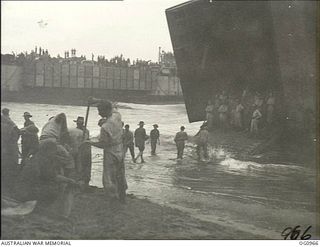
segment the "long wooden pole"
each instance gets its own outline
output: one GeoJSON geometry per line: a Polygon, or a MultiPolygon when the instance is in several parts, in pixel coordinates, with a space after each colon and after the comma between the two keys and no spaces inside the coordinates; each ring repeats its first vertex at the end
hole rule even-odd
{"type": "Polygon", "coordinates": [[[85,138],[85,134],[86,132],[88,119],[90,106],[89,101],[88,103],[86,113],[85,122],[83,134],[83,138],[82,138],[84,142],[85,138]]]}

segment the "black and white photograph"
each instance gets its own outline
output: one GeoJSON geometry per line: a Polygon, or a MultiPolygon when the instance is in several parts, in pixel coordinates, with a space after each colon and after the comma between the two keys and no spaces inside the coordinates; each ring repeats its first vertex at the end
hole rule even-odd
{"type": "Polygon", "coordinates": [[[35,245],[22,240],[47,240],[38,245],[72,245],[67,241],[82,240],[297,240],[296,245],[318,246],[320,234],[319,101],[319,63],[320,3],[314,0],[298,1],[142,0],[68,1],[8,1],[1,1],[1,245],[35,245]]]}

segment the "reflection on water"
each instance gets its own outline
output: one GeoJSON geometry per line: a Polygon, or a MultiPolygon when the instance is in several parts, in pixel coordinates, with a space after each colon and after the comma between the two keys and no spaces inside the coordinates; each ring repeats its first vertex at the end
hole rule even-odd
{"type": "MultiPolygon", "coordinates": [[[[315,203],[315,183],[316,179],[313,171],[302,166],[281,164],[260,164],[253,162],[245,162],[234,159],[231,154],[220,148],[211,148],[210,153],[210,162],[200,163],[195,160],[195,152],[192,144],[188,144],[185,151],[185,158],[181,161],[176,161],[176,150],[173,140],[174,135],[179,129],[180,125],[185,125],[189,135],[194,135],[198,130],[201,123],[188,124],[184,105],[145,105],[120,103],[120,109],[124,122],[130,124],[132,131],[137,127],[137,123],[141,120],[146,122],[145,128],[149,134],[154,123],[158,123],[161,136],[161,145],[157,147],[158,156],[150,156],[150,147],[147,143],[145,154],[146,164],[132,164],[128,152],[126,159],[126,172],[129,188],[129,192],[141,197],[146,197],[156,202],[168,204],[174,204],[186,207],[191,207],[196,205],[199,210],[208,211],[217,198],[226,198],[232,200],[238,200],[248,203],[254,203],[282,208],[293,207],[313,208],[315,203]]],[[[62,112],[66,113],[68,120],[68,126],[74,125],[72,120],[85,115],[86,107],[74,106],[64,106],[33,104],[3,103],[1,107],[8,107],[11,112],[11,116],[18,126],[23,126],[23,112],[28,111],[32,113],[34,122],[41,128],[50,116],[62,112]]],[[[102,186],[101,176],[102,168],[102,151],[93,147],[92,185],[102,186]]],[[[95,108],[90,110],[88,125],[91,136],[95,136],[100,132],[97,124],[99,117],[95,108]]]]}

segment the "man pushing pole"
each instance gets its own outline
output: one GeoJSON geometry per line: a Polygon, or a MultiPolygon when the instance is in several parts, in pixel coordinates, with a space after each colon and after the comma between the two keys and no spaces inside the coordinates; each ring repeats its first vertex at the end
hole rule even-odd
{"type": "Polygon", "coordinates": [[[125,177],[124,157],[123,153],[122,132],[122,125],[121,116],[119,112],[115,109],[110,101],[89,97],[88,101],[88,105],[96,105],[99,115],[104,118],[105,121],[101,124],[100,135],[98,141],[91,141],[91,140],[84,142],[94,146],[103,149],[104,156],[103,161],[103,175],[102,179],[104,188],[107,195],[112,198],[120,200],[121,202],[125,202],[126,191],[127,187],[127,183],[125,177]]]}

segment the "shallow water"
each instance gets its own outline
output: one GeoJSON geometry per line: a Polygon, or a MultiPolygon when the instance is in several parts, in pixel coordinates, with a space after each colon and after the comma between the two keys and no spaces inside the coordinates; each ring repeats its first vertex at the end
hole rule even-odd
{"type": "MultiPolygon", "coordinates": [[[[253,162],[245,162],[234,159],[231,154],[218,147],[210,147],[210,162],[205,163],[196,161],[194,148],[192,144],[188,144],[185,150],[185,158],[181,161],[176,161],[176,150],[173,139],[180,126],[184,125],[189,135],[195,135],[201,123],[188,123],[184,105],[148,105],[119,103],[119,110],[125,123],[130,125],[131,130],[136,129],[138,121],[143,120],[148,134],[152,128],[152,124],[157,123],[161,134],[161,145],[157,147],[158,156],[150,156],[150,144],[146,144],[145,158],[146,164],[132,163],[128,152],[126,158],[126,174],[129,186],[128,193],[132,193],[140,197],[147,198],[158,203],[194,209],[204,214],[214,214],[216,208],[212,207],[217,204],[217,200],[226,200],[232,203],[237,202],[260,205],[271,208],[300,208],[311,212],[315,210],[316,196],[316,173],[312,170],[301,165],[285,164],[261,164],[253,162]]],[[[2,107],[9,107],[12,120],[20,127],[23,126],[23,112],[28,111],[33,115],[32,119],[40,129],[50,117],[61,112],[66,112],[69,127],[74,125],[73,120],[80,116],[85,116],[86,107],[37,104],[2,103],[2,107]]],[[[92,184],[101,187],[102,157],[102,151],[93,147],[92,184]]],[[[99,134],[99,128],[97,124],[99,117],[95,108],[90,108],[88,126],[91,138],[99,134]]]]}

